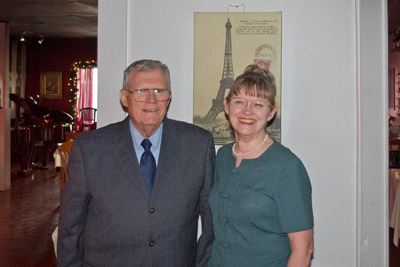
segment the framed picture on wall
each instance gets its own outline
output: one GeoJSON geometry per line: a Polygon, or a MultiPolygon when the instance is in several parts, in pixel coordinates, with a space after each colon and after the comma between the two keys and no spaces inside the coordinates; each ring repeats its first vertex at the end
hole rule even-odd
{"type": "Polygon", "coordinates": [[[234,136],[224,111],[224,100],[233,84],[236,77],[243,73],[246,67],[252,64],[264,69],[275,77],[277,113],[273,121],[269,123],[267,131],[269,135],[279,142],[281,134],[281,81],[282,61],[281,57],[282,45],[282,12],[195,12],[194,17],[194,56],[193,123],[209,131],[213,134],[215,145],[222,145],[234,141],[234,136]]]}
{"type": "Polygon", "coordinates": [[[62,72],[41,72],[40,75],[40,96],[41,98],[54,99],[61,99],[62,97],[62,72]]]}
{"type": "Polygon", "coordinates": [[[3,81],[1,73],[0,76],[0,110],[3,106],[3,81]]]}
{"type": "Polygon", "coordinates": [[[389,68],[388,75],[389,73],[388,80],[388,100],[389,108],[395,109],[395,69],[393,68],[389,68]]]}

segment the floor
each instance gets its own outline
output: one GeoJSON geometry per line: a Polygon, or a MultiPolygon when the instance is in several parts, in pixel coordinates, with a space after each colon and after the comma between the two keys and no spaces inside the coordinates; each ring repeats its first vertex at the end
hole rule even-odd
{"type": "MultiPolygon", "coordinates": [[[[51,234],[57,225],[59,208],[59,189],[58,174],[54,168],[46,170],[34,170],[30,175],[22,175],[13,165],[12,170],[12,175],[11,190],[0,193],[0,267],[51,267],[56,266],[56,261],[51,234]]],[[[389,241],[390,267],[400,267],[400,248],[395,247],[391,241],[393,236],[393,229],[389,230],[389,241]]]]}
{"type": "Polygon", "coordinates": [[[393,228],[389,228],[389,267],[400,267],[400,247],[398,247],[394,246],[393,241],[392,243],[393,237],[393,228]]]}
{"type": "MultiPolygon", "coordinates": [[[[23,175],[16,171],[12,173],[11,190],[0,193],[0,267],[7,267],[22,266],[27,267],[34,266],[47,267],[56,266],[56,261],[51,234],[55,228],[58,222],[59,202],[59,190],[58,175],[54,168],[46,170],[34,170],[30,175],[23,175]]],[[[13,165],[12,169],[16,169],[13,165]]]]}

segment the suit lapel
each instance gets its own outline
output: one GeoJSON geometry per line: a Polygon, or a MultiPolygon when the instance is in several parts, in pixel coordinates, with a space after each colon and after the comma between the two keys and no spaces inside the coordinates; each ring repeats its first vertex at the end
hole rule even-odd
{"type": "Polygon", "coordinates": [[[132,139],[130,131],[129,126],[130,121],[128,116],[124,121],[120,123],[120,128],[116,134],[114,142],[115,146],[112,152],[113,156],[120,166],[126,175],[126,176],[139,191],[147,198],[149,197],[144,181],[143,177],[141,173],[132,142],[132,139]]]}
{"type": "Polygon", "coordinates": [[[163,127],[162,140],[159,158],[156,172],[155,181],[153,189],[152,196],[155,197],[160,190],[165,186],[169,179],[171,179],[170,174],[173,170],[177,168],[177,164],[180,157],[182,151],[182,147],[180,145],[177,131],[171,127],[170,121],[166,118],[164,121],[163,127]]]}

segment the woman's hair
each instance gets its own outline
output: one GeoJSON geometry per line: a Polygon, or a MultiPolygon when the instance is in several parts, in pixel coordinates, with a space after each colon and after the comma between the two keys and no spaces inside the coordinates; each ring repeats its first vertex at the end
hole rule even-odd
{"type": "Polygon", "coordinates": [[[128,89],[127,87],[129,84],[131,76],[130,74],[135,71],[140,72],[151,72],[157,69],[161,69],[163,72],[165,76],[167,83],[168,88],[164,88],[170,90],[171,88],[170,73],[168,67],[164,64],[157,60],[143,59],[144,60],[139,60],[134,62],[124,70],[123,89],[128,89]]]}
{"type": "Polygon", "coordinates": [[[246,95],[255,96],[262,98],[267,99],[269,103],[273,106],[275,106],[275,100],[276,90],[275,79],[272,73],[261,68],[256,65],[248,65],[245,70],[244,73],[237,77],[226,99],[228,103],[230,102],[232,97],[238,95],[242,89],[246,95]]]}

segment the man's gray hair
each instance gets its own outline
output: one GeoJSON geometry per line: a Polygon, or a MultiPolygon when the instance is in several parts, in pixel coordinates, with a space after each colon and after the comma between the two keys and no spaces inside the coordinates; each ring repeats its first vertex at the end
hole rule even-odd
{"type": "Polygon", "coordinates": [[[170,73],[169,71],[168,66],[157,60],[143,59],[144,60],[139,60],[134,62],[130,65],[124,70],[123,89],[128,89],[127,87],[130,81],[131,75],[130,75],[133,71],[142,72],[149,72],[153,71],[157,69],[161,69],[163,72],[165,76],[167,83],[167,87],[169,87],[164,89],[172,90],[171,89],[170,73]]]}

